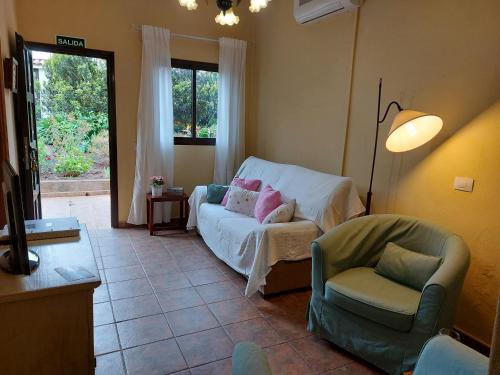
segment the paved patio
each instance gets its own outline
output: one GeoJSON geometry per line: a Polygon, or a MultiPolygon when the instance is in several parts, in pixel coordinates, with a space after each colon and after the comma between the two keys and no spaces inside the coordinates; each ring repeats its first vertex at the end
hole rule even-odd
{"type": "Polygon", "coordinates": [[[104,229],[111,228],[110,209],[110,195],[95,195],[91,196],[56,197],[42,197],[42,212],[43,218],[70,217],[77,217],[80,223],[86,224],[87,228],[92,229],[104,229]]]}

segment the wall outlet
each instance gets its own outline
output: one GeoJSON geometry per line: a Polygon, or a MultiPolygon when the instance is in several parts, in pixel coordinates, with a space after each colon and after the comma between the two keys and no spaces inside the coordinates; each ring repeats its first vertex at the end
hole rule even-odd
{"type": "Polygon", "coordinates": [[[454,184],[455,191],[456,190],[467,192],[471,192],[473,191],[474,179],[467,177],[455,177],[454,184]]]}

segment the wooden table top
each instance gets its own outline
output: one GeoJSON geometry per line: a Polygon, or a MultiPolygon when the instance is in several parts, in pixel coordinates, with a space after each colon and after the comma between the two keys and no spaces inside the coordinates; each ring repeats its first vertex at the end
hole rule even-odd
{"type": "MultiPolygon", "coordinates": [[[[64,293],[85,289],[95,288],[100,285],[101,281],[86,227],[81,225],[80,236],[47,240],[28,242],[28,246],[40,256],[40,265],[29,275],[16,275],[10,274],[0,269],[0,303],[31,298],[53,294],[64,293]],[[79,266],[84,268],[94,275],[94,277],[72,281],[68,281],[54,270],[58,267],[69,267],[71,266],[79,266]]],[[[0,252],[2,254],[9,249],[2,245],[0,252]]]]}
{"type": "Polygon", "coordinates": [[[153,197],[151,193],[147,193],[147,201],[158,202],[177,201],[181,201],[189,199],[188,198],[187,194],[183,193],[164,192],[162,195],[163,196],[153,197]]]}

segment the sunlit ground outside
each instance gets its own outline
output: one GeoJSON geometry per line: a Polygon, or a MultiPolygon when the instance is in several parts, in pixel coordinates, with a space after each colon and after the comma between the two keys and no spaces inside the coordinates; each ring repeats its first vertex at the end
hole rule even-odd
{"type": "Polygon", "coordinates": [[[93,196],[52,197],[42,197],[42,214],[44,219],[63,217],[75,217],[79,220],[80,224],[85,224],[88,229],[104,229],[111,228],[110,223],[110,195],[97,195],[93,196]]]}

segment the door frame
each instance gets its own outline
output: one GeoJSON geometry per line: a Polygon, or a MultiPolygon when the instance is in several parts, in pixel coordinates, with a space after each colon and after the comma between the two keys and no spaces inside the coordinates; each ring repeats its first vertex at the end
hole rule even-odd
{"type": "Polygon", "coordinates": [[[110,173],[111,207],[111,225],[114,229],[119,227],[118,217],[118,182],[117,159],[117,145],[116,122],[116,109],[115,86],[115,71],[114,52],[84,48],[78,48],[38,42],[26,41],[25,43],[27,47],[33,50],[61,54],[77,55],[86,57],[97,58],[106,60],[107,71],[108,107],[109,143],[110,173]]]}

